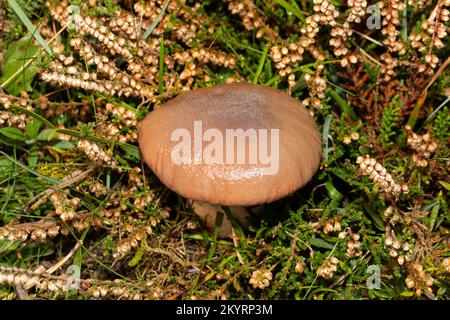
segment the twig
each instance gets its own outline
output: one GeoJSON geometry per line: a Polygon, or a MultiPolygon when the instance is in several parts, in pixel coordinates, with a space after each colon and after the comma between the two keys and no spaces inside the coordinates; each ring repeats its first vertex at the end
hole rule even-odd
{"type": "Polygon", "coordinates": [[[47,268],[46,273],[51,274],[57,270],[67,262],[75,253],[81,246],[83,244],[83,240],[79,240],[69,253],[62,259],[59,261],[54,265],[48,269],[47,268]]]}
{"type": "Polygon", "coordinates": [[[34,210],[42,204],[47,198],[53,194],[58,190],[62,189],[71,185],[72,184],[84,179],[94,170],[94,167],[90,167],[83,172],[79,173],[76,171],[69,176],[69,177],[65,179],[60,183],[56,185],[49,188],[35,196],[27,203],[26,208],[30,207],[29,208],[29,210],[34,210]],[[31,205],[34,201],[35,203],[31,205]]]}
{"type": "Polygon", "coordinates": [[[385,47],[383,46],[385,45],[380,42],[370,37],[365,34],[353,29],[350,30],[353,32],[354,32],[364,38],[379,46],[385,47]]]}
{"type": "Polygon", "coordinates": [[[37,229],[47,229],[55,226],[56,222],[55,221],[48,218],[42,218],[42,219],[38,221],[25,223],[9,225],[0,228],[0,230],[4,228],[11,228],[15,230],[23,230],[29,233],[37,229]]]}
{"type": "Polygon", "coordinates": [[[14,286],[15,290],[17,294],[18,299],[21,300],[29,300],[29,297],[26,291],[21,284],[18,284],[14,286]]]}

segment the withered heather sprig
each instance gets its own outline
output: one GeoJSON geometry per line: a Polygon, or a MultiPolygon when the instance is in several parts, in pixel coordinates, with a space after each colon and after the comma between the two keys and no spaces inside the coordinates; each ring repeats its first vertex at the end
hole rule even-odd
{"type": "Polygon", "coordinates": [[[368,156],[359,156],[356,161],[360,168],[362,174],[370,177],[381,189],[385,193],[392,196],[397,197],[402,193],[408,193],[409,189],[408,185],[395,182],[391,174],[387,172],[386,168],[384,167],[378,162],[375,159],[368,156]]]}
{"type": "Polygon", "coordinates": [[[258,12],[256,5],[253,0],[233,1],[235,0],[224,0],[225,3],[228,3],[228,8],[232,14],[238,15],[242,20],[244,27],[248,30],[256,30],[256,37],[259,38],[266,36],[273,41],[279,37],[278,33],[268,26],[263,15],[258,12]]]}
{"type": "Polygon", "coordinates": [[[25,290],[29,290],[34,287],[37,289],[53,294],[57,292],[66,292],[74,288],[79,288],[86,294],[95,298],[119,298],[135,300],[142,300],[145,296],[147,289],[141,285],[124,281],[120,279],[112,281],[107,281],[95,279],[77,279],[72,276],[66,274],[54,275],[49,273],[41,266],[33,270],[14,267],[0,266],[0,284],[6,283],[10,285],[21,285],[25,290]]]}
{"type": "Polygon", "coordinates": [[[400,0],[389,0],[388,2],[381,1],[377,4],[381,7],[382,25],[381,33],[386,37],[382,42],[388,47],[388,52],[392,53],[396,52],[400,55],[403,55],[407,52],[402,41],[399,36],[400,36],[400,31],[396,29],[400,26],[400,14],[404,9],[404,2],[400,0]]]}
{"type": "Polygon", "coordinates": [[[45,240],[47,237],[52,238],[56,236],[61,232],[65,233],[68,231],[64,228],[61,228],[55,220],[49,219],[42,219],[42,220],[34,222],[18,224],[11,224],[0,228],[0,241],[6,239],[9,241],[19,241],[24,242],[29,239],[34,240],[45,240]]]}
{"type": "Polygon", "coordinates": [[[117,165],[117,164],[111,152],[102,150],[96,143],[86,140],[80,140],[78,143],[78,148],[92,161],[99,164],[105,164],[110,166],[114,166],[117,165]]]}
{"type": "Polygon", "coordinates": [[[427,167],[428,163],[427,159],[434,153],[436,152],[438,144],[436,140],[431,138],[431,134],[432,133],[428,132],[422,135],[419,135],[413,132],[411,126],[404,126],[407,133],[407,144],[411,149],[415,151],[412,157],[414,164],[421,167],[427,167]]]}
{"type": "Polygon", "coordinates": [[[344,56],[341,60],[341,66],[346,67],[350,61],[354,65],[357,61],[357,55],[349,55],[349,50],[346,45],[348,39],[352,34],[353,32],[349,25],[352,23],[356,23],[358,24],[362,22],[362,18],[365,16],[367,7],[367,1],[360,1],[348,0],[346,4],[350,7],[350,11],[347,17],[345,22],[342,24],[338,24],[332,28],[330,35],[333,37],[330,40],[330,45],[334,48],[333,52],[336,57],[344,56]]]}
{"type": "Polygon", "coordinates": [[[327,258],[324,264],[318,267],[317,271],[317,275],[325,279],[331,279],[334,275],[337,270],[337,266],[340,260],[333,256],[328,258],[327,258]]]}
{"type": "Polygon", "coordinates": [[[427,72],[431,75],[439,62],[439,58],[432,52],[432,48],[441,49],[445,47],[443,40],[447,35],[447,26],[445,25],[450,19],[450,0],[439,0],[429,17],[421,23],[421,32],[417,33],[414,30],[408,37],[412,47],[417,49],[425,54],[424,57],[425,62],[428,66],[428,68],[422,66],[419,68],[419,72],[427,72]]]}

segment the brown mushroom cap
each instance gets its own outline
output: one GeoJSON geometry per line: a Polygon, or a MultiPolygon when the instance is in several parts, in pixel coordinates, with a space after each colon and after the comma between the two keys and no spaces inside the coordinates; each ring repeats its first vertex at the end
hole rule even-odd
{"type": "MultiPolygon", "coordinates": [[[[318,169],[321,158],[321,142],[319,130],[309,112],[296,100],[284,92],[276,89],[250,84],[227,84],[210,88],[194,90],[183,94],[171,100],[149,114],[142,122],[139,134],[139,145],[144,160],[160,180],[170,189],[187,198],[214,204],[243,206],[247,206],[271,202],[289,195],[307,183],[318,169]],[[242,164],[174,164],[171,157],[172,150],[179,142],[170,140],[172,133],[179,128],[186,128],[194,138],[194,121],[202,121],[203,133],[210,128],[218,129],[225,134],[225,129],[279,129],[279,164],[277,173],[272,175],[261,174],[261,169],[268,165],[246,163],[242,164]]],[[[249,155],[249,143],[245,143],[245,155],[249,155]]],[[[211,142],[202,142],[204,147],[211,142]]],[[[191,152],[195,152],[193,143],[191,152]]]]}

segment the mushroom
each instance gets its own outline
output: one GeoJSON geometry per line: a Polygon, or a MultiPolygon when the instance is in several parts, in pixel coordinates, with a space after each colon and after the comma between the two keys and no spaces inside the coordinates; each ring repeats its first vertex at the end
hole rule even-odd
{"type": "MultiPolygon", "coordinates": [[[[321,156],[321,142],[319,130],[309,112],[296,100],[283,91],[253,84],[242,83],[240,84],[224,84],[209,88],[198,89],[184,93],[162,105],[151,113],[141,122],[139,136],[139,145],[144,160],[162,183],[175,192],[190,200],[194,210],[208,227],[215,227],[217,211],[222,211],[220,206],[230,206],[230,211],[237,220],[245,226],[249,213],[243,207],[258,205],[271,202],[291,194],[306,184],[316,172],[320,164],[321,156]]],[[[219,235],[224,238],[231,235],[231,226],[225,215],[219,235]]]]}

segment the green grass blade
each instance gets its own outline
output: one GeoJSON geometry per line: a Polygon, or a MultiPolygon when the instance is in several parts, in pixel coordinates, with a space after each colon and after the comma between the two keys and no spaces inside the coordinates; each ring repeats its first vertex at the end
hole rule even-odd
{"type": "Polygon", "coordinates": [[[402,14],[402,25],[401,32],[402,38],[404,42],[407,42],[408,38],[408,19],[407,15],[408,7],[407,2],[408,1],[404,0],[404,8],[402,14]]]}
{"type": "Polygon", "coordinates": [[[258,80],[262,72],[266,59],[268,51],[268,46],[265,46],[265,47],[262,54],[257,71],[254,77],[253,82],[255,84],[259,83],[258,82],[258,80]]]}
{"type": "Polygon", "coordinates": [[[286,1],[282,0],[276,0],[274,1],[285,9],[285,10],[290,12],[300,20],[303,22],[306,22],[306,20],[304,16],[301,11],[296,8],[290,4],[286,1]]]}
{"type": "Polygon", "coordinates": [[[9,156],[9,155],[2,151],[0,151],[0,154],[4,156],[6,158],[20,167],[41,178],[52,183],[57,184],[61,182],[60,180],[57,180],[39,173],[33,170],[29,167],[25,165],[13,158],[9,156]]]}
{"type": "Polygon", "coordinates": [[[163,93],[164,85],[163,85],[164,65],[164,39],[162,36],[160,39],[160,53],[159,62],[158,81],[158,89],[159,95],[162,95],[163,93]]]}
{"type": "Polygon", "coordinates": [[[51,56],[53,55],[52,51],[36,28],[30,20],[19,4],[14,0],[8,0],[8,2],[21,21],[32,34],[46,52],[51,56]]]}
{"type": "Polygon", "coordinates": [[[12,108],[28,115],[37,120],[38,120],[46,125],[51,128],[55,128],[55,126],[49,121],[45,118],[34,112],[23,107],[17,106],[12,106],[12,108]]]}
{"type": "Polygon", "coordinates": [[[326,92],[333,98],[345,114],[346,114],[353,120],[357,120],[357,116],[353,109],[337,92],[330,88],[327,88],[326,92]]]}
{"type": "Polygon", "coordinates": [[[164,15],[167,8],[170,2],[170,0],[166,0],[166,1],[163,6],[161,12],[160,12],[155,20],[145,32],[142,37],[145,41],[148,38],[157,26],[160,21],[164,15]]]}
{"type": "Polygon", "coordinates": [[[438,112],[450,101],[450,97],[446,97],[448,98],[435,109],[437,110],[435,110],[429,115],[425,121],[425,123],[431,120],[436,114],[438,112]]]}
{"type": "Polygon", "coordinates": [[[324,124],[322,140],[323,142],[323,157],[325,162],[329,161],[328,160],[329,148],[328,144],[329,138],[329,130],[332,118],[332,115],[330,114],[325,118],[325,122],[324,124]]]}

